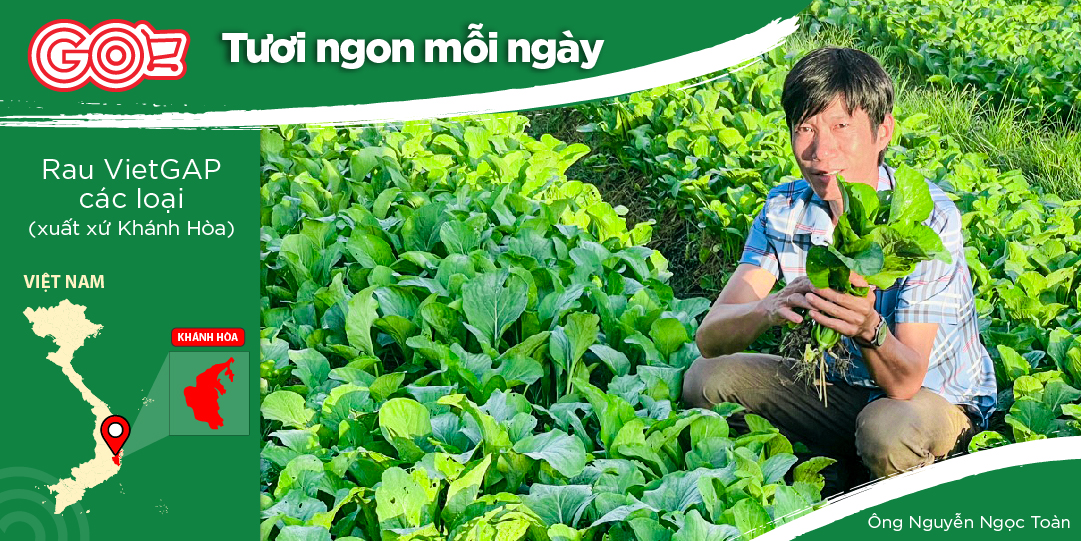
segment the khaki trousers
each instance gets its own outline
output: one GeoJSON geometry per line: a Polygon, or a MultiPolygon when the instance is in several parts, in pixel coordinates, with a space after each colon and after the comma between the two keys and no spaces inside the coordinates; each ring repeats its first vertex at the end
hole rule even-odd
{"type": "MultiPolygon", "coordinates": [[[[861,460],[875,479],[932,463],[938,459],[964,452],[975,430],[972,421],[961,408],[924,387],[910,400],[900,400],[883,397],[867,403],[872,390],[836,382],[827,387],[828,407],[824,406],[814,386],[796,380],[792,360],[768,354],[739,353],[715,358],[698,358],[684,375],[683,401],[689,407],[708,408],[717,403],[732,402],[741,404],[750,412],[766,418],[791,440],[802,442],[815,454],[838,459],[842,466],[838,472],[841,477],[848,477],[842,465],[852,459],[861,460]]],[[[741,414],[730,420],[737,426],[743,425],[741,414]]]]}

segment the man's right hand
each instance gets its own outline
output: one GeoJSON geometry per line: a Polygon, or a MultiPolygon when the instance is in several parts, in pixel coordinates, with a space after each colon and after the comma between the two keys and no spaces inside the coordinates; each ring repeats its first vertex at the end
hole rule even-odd
{"type": "Polygon", "coordinates": [[[805,295],[814,289],[808,278],[797,278],[776,294],[770,293],[776,282],[775,276],[769,271],[755,265],[744,263],[737,267],[700,325],[696,334],[696,342],[702,355],[707,358],[716,357],[745,350],[759,336],[771,327],[791,322],[798,323],[804,321],[795,308],[811,309],[805,295]]]}
{"type": "Polygon", "coordinates": [[[814,286],[805,275],[794,280],[777,293],[768,295],[762,302],[762,307],[765,311],[770,326],[776,326],[791,322],[799,325],[805,319],[795,311],[796,307],[808,310],[813,309],[804,295],[814,290],[814,286]]]}

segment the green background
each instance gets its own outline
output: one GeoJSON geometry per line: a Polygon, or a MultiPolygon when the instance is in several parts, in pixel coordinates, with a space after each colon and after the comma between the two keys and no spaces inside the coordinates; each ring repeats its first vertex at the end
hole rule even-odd
{"type": "MultiPolygon", "coordinates": [[[[4,306],[0,316],[8,343],[0,408],[17,431],[0,445],[0,536],[5,540],[35,539],[37,523],[46,539],[89,539],[189,539],[193,533],[212,539],[254,539],[258,534],[258,378],[248,370],[248,435],[229,438],[167,437],[125,457],[121,473],[96,487],[59,517],[52,515],[53,498],[44,487],[91,457],[97,426],[87,404],[45,354],[57,348],[50,339],[34,336],[22,310],[56,305],[62,298],[87,307],[86,317],[104,329],[75,353],[74,366],[90,389],[116,413],[134,420],[172,348],[169,333],[173,327],[244,327],[250,360],[258,352],[258,133],[249,131],[0,128],[6,164],[4,306]],[[187,237],[30,238],[25,228],[32,219],[56,224],[71,217],[87,224],[125,219],[230,220],[238,227],[233,238],[187,237]],[[217,158],[223,166],[210,180],[162,181],[108,180],[102,158],[144,160],[217,158]],[[100,190],[133,192],[139,186],[159,192],[184,187],[185,209],[167,215],[159,210],[81,209],[78,194],[100,190]],[[43,274],[105,274],[105,289],[26,289],[23,276],[43,274]],[[42,159],[95,165],[95,181],[42,180],[42,159]]],[[[373,103],[528,87],[590,77],[637,67],[713,46],[799,12],[808,2],[787,0],[765,4],[723,2],[639,6],[623,3],[550,2],[533,7],[492,1],[463,6],[448,2],[360,4],[187,2],[183,4],[114,3],[108,7],[69,1],[8,6],[0,39],[0,116],[105,113],[156,113],[373,103]],[[606,40],[597,66],[589,71],[570,64],[539,71],[524,64],[367,64],[357,71],[316,63],[310,47],[308,64],[229,64],[222,32],[287,35],[304,30],[311,46],[317,38],[411,38],[420,45],[424,38],[465,38],[468,23],[482,23],[501,38],[560,39],[560,31],[571,29],[576,39],[606,40]],[[89,84],[76,92],[58,93],[41,86],[30,73],[26,53],[32,35],[42,25],[65,17],[91,27],[105,19],[147,20],[159,30],[184,29],[191,37],[185,78],[177,81],[146,81],[124,93],[109,93],[89,84]]],[[[890,539],[929,538],[1076,539],[1081,520],[1077,497],[1081,482],[1081,460],[1009,468],[963,479],[857,513],[799,539],[890,539]],[[1071,518],[1072,530],[1044,530],[923,532],[908,529],[908,514],[948,518],[959,512],[966,516],[1028,517],[1037,514],[1071,518]],[[867,518],[872,514],[906,518],[903,532],[867,528],[867,518]]],[[[132,432],[159,430],[133,423],[132,432]]]]}
{"type": "Polygon", "coordinates": [[[805,0],[780,0],[767,3],[713,2],[654,5],[557,0],[532,5],[488,0],[464,4],[447,1],[302,3],[275,0],[257,3],[192,1],[182,3],[113,2],[109,5],[68,1],[13,5],[5,11],[5,32],[0,34],[0,73],[5,73],[0,98],[0,115],[194,112],[377,103],[528,87],[591,77],[638,67],[714,46],[759,29],[776,19],[793,17],[810,3],[805,0]],[[27,53],[32,36],[42,26],[56,19],[72,19],[90,28],[106,19],[145,20],[158,30],[184,29],[190,36],[186,75],[175,81],[146,81],[121,94],[101,90],[90,83],[74,92],[55,92],[41,85],[31,74],[27,53]],[[575,40],[605,40],[596,67],[586,70],[575,64],[558,64],[544,71],[523,63],[423,63],[423,39],[466,39],[470,23],[484,24],[482,33],[497,32],[501,43],[500,58],[505,59],[505,39],[565,39],[561,32],[570,29],[575,40]],[[357,70],[346,70],[332,63],[316,63],[315,42],[319,39],[412,39],[418,54],[414,63],[367,63],[357,70]],[[308,61],[304,63],[228,63],[229,43],[220,39],[223,32],[246,32],[251,39],[273,33],[276,39],[306,31],[308,61]]]}
{"type": "MultiPolygon", "coordinates": [[[[7,432],[0,447],[0,468],[30,468],[54,479],[68,476],[72,468],[92,458],[98,427],[87,403],[46,354],[58,348],[49,338],[36,337],[22,311],[28,307],[52,307],[64,299],[86,307],[85,317],[104,328],[74,353],[73,366],[89,389],[115,413],[130,419],[133,433],[165,432],[167,427],[142,425],[136,420],[169,352],[204,348],[173,348],[170,333],[174,327],[244,327],[247,337],[243,350],[252,358],[258,353],[258,133],[253,131],[203,131],[0,128],[6,151],[4,231],[3,307],[0,312],[6,345],[0,409],[16,432],[7,432]],[[31,220],[56,224],[71,217],[83,224],[126,219],[233,222],[237,228],[233,237],[119,237],[114,233],[107,237],[30,237],[26,228],[31,220]],[[222,169],[207,180],[109,180],[102,159],[219,159],[222,169]],[[134,193],[137,187],[158,192],[184,190],[184,209],[170,212],[144,209],[82,209],[78,202],[79,194],[102,189],[134,193]],[[45,273],[105,275],[104,289],[28,289],[23,276],[45,273]],[[43,158],[94,165],[94,181],[42,180],[43,158]]],[[[0,494],[12,493],[0,503],[0,539],[15,541],[34,539],[34,519],[50,541],[60,538],[57,520],[66,525],[67,539],[148,539],[188,539],[198,530],[215,539],[252,539],[258,534],[258,417],[253,412],[248,418],[248,435],[226,438],[166,437],[124,457],[120,473],[85,493],[80,505],[89,515],[69,507],[60,518],[53,515],[54,499],[41,480],[17,472],[0,474],[0,494]],[[77,527],[79,517],[86,520],[86,528],[77,527]],[[204,517],[213,524],[198,525],[204,517]]],[[[249,370],[248,378],[233,384],[248,385],[249,412],[258,411],[258,375],[249,370]]],[[[155,423],[152,414],[143,423],[155,423]]]]}
{"type": "Polygon", "coordinates": [[[938,539],[961,540],[984,540],[988,539],[1056,541],[1081,539],[1081,505],[1078,498],[1081,485],[1081,459],[1016,466],[975,475],[911,494],[865,510],[798,537],[799,541],[832,541],[838,539],[885,540],[921,540],[938,539]],[[958,512],[963,519],[972,519],[976,528],[925,531],[910,527],[910,516],[939,520],[955,518],[958,512]],[[981,527],[981,517],[1023,519],[1026,526],[1022,529],[996,531],[981,527]],[[1045,517],[1069,518],[1070,529],[1033,529],[1031,515],[1045,517]],[[873,513],[879,518],[903,519],[901,531],[885,528],[873,529],[867,524],[873,513]]]}
{"type": "Polygon", "coordinates": [[[249,407],[250,399],[246,382],[250,381],[250,366],[247,353],[227,351],[218,352],[201,351],[197,352],[175,352],[170,355],[170,382],[169,433],[174,436],[183,435],[249,435],[248,420],[250,416],[249,407]],[[196,377],[214,365],[226,362],[231,356],[235,361],[228,366],[234,375],[231,382],[223,369],[217,378],[227,392],[218,395],[217,401],[220,408],[218,412],[224,422],[218,429],[211,429],[207,423],[195,419],[193,411],[186,402],[184,394],[185,387],[196,385],[196,377]]]}

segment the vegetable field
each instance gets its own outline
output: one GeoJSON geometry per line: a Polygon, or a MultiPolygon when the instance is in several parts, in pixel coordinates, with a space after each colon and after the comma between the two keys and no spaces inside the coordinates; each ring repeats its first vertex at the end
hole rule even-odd
{"type": "MultiPolygon", "coordinates": [[[[683,372],[699,354],[692,338],[700,320],[737,260],[750,225],[770,187],[798,176],[780,105],[781,82],[802,50],[782,46],[738,71],[561,110],[360,127],[276,126],[261,130],[262,451],[262,538],[283,541],[345,539],[379,540],[688,541],[754,537],[820,506],[828,457],[807,457],[764,419],[748,413],[745,431],[728,426],[734,405],[688,410],[679,401],[683,372]]],[[[974,438],[972,451],[1007,442],[1081,434],[1081,298],[1075,278],[1081,265],[1081,204],[1046,192],[1020,171],[1001,168],[984,154],[966,151],[925,112],[901,109],[887,163],[934,181],[952,196],[962,213],[983,341],[996,362],[1001,411],[990,430],[974,438]]],[[[1060,113],[1076,103],[1072,88],[1046,95],[1006,86],[1000,94],[1060,113]]],[[[851,1],[812,6],[807,33],[844,21],[851,1]]],[[[956,73],[983,75],[964,64],[925,64],[934,84],[977,84],[956,73]]],[[[887,41],[900,52],[929,47],[868,26],[859,39],[887,41]]],[[[765,336],[753,348],[776,352],[775,336],[765,336]]]]}
{"type": "Polygon", "coordinates": [[[585,146],[525,135],[525,117],[508,116],[344,130],[283,127],[261,134],[266,167],[262,192],[264,203],[263,417],[268,439],[263,449],[265,537],[280,527],[276,539],[356,538],[369,539],[580,539],[615,530],[626,536],[730,537],[770,529],[772,519],[791,520],[819,501],[825,457],[795,466],[793,446],[762,418],[749,417],[750,433],[731,432],[725,419],[734,409],[680,411],[681,372],[698,356],[692,338],[708,299],[677,299],[666,282],[666,259],[642,244],[649,240],[649,225],[630,228],[592,185],[566,179],[565,169],[589,150],[585,146]]]}

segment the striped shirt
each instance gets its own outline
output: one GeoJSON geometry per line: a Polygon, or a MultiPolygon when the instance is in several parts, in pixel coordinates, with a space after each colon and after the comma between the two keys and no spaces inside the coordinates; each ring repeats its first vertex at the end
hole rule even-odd
{"type": "MultiPolygon", "coordinates": [[[[886,290],[876,290],[875,308],[893,331],[898,323],[937,323],[938,328],[923,386],[981,418],[984,426],[995,406],[997,389],[992,361],[980,340],[971,279],[964,253],[960,212],[942,189],[928,181],[934,206],[931,216],[923,222],[938,233],[952,257],[951,264],[933,260],[917,263],[912,274],[899,279],[886,290]]],[[[740,262],[758,266],[789,282],[804,275],[807,252],[811,245],[827,245],[832,243],[833,224],[826,203],[814,193],[807,181],[803,179],[779,185],[770,191],[761,212],[753,222],[740,262]]],[[[845,343],[851,353],[852,365],[842,379],[850,384],[878,389],[871,399],[883,396],[864,363],[860,349],[850,338],[844,337],[845,343]]],[[[880,170],[878,190],[893,189],[894,169],[883,166],[880,170]]],[[[829,358],[831,381],[839,379],[829,358]]]]}

